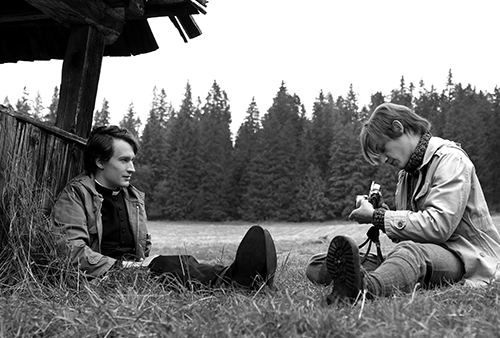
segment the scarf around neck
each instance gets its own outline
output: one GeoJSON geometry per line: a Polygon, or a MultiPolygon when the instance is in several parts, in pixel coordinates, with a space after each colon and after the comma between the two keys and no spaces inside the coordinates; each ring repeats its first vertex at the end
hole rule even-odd
{"type": "Polygon", "coordinates": [[[412,197],[415,191],[418,178],[418,174],[417,170],[423,162],[424,155],[429,143],[429,141],[432,136],[431,132],[425,132],[420,138],[418,143],[407,164],[404,170],[409,174],[408,177],[407,204],[407,209],[411,210],[416,211],[416,206],[413,202],[412,197]]]}
{"type": "Polygon", "coordinates": [[[424,155],[429,143],[429,141],[432,136],[431,132],[425,132],[420,138],[414,151],[410,157],[409,161],[404,169],[407,173],[413,174],[423,162],[424,155]]]}

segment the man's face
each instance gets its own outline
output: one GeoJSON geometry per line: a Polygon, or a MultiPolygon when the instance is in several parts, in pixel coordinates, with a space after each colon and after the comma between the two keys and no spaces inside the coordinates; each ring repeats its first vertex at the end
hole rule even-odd
{"type": "Polygon", "coordinates": [[[418,141],[418,137],[416,138],[406,133],[401,136],[395,139],[386,138],[383,142],[379,145],[378,150],[380,154],[380,159],[381,163],[387,163],[400,169],[404,169],[406,166],[413,152],[418,141]]]}
{"type": "Polygon", "coordinates": [[[122,187],[129,187],[131,175],[135,172],[133,161],[135,158],[135,154],[131,145],[127,142],[121,139],[113,139],[113,154],[109,161],[103,162],[97,159],[97,165],[96,180],[105,187],[112,190],[122,187]]]}

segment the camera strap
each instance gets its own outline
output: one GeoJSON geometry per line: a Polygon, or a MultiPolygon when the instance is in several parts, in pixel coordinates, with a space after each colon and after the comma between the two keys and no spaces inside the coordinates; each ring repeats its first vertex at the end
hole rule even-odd
{"type": "Polygon", "coordinates": [[[377,255],[377,263],[380,264],[384,261],[383,253],[382,253],[380,241],[379,236],[380,235],[379,230],[374,226],[372,226],[368,231],[366,235],[367,235],[367,239],[361,244],[357,247],[360,249],[364,247],[364,246],[368,244],[368,247],[366,251],[361,259],[361,264],[366,260],[367,260],[370,254],[372,243],[375,243],[376,247],[377,255]]]}

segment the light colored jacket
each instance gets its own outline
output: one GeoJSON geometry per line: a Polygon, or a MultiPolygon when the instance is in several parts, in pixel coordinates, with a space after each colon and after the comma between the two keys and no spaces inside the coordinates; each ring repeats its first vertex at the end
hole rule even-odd
{"type": "Polygon", "coordinates": [[[465,269],[465,274],[464,278],[467,284],[478,285],[490,282],[498,273],[498,268],[500,261],[500,236],[493,222],[476,173],[475,168],[465,152],[456,143],[436,137],[431,137],[422,164],[418,169],[420,173],[412,200],[415,205],[415,211],[408,211],[406,204],[409,174],[404,171],[400,171],[396,194],[396,211],[386,211],[384,220],[386,232],[389,238],[395,241],[411,240],[417,242],[439,244],[455,253],[462,259],[465,269]]]}
{"type": "MultiPolygon", "coordinates": [[[[103,197],[96,190],[94,177],[82,173],[69,182],[59,195],[55,203],[52,213],[52,219],[55,226],[55,231],[58,236],[58,247],[71,257],[71,263],[89,276],[100,276],[109,270],[116,263],[115,259],[101,254],[101,243],[103,231],[101,212],[103,197]]],[[[150,255],[151,244],[151,238],[147,228],[147,218],[145,210],[144,194],[131,185],[123,190],[124,198],[129,218],[129,222],[135,239],[137,259],[142,259],[150,255]]]]}

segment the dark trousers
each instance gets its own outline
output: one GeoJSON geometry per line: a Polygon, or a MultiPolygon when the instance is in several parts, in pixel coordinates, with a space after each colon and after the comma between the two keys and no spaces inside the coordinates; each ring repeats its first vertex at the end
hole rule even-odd
{"type": "Polygon", "coordinates": [[[150,263],[149,267],[152,274],[167,282],[179,282],[184,286],[200,284],[206,286],[216,286],[221,284],[224,280],[223,278],[226,274],[228,268],[221,265],[214,265],[199,263],[192,255],[161,255],[156,258],[150,263]]]}

